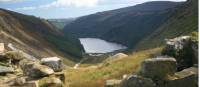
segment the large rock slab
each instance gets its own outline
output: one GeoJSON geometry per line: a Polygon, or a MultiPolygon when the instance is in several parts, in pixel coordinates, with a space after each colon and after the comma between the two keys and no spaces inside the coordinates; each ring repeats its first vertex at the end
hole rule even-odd
{"type": "Polygon", "coordinates": [[[151,80],[152,79],[142,77],[135,75],[131,75],[133,76],[130,76],[122,81],[122,83],[121,87],[156,87],[155,83],[151,80]]]}
{"type": "Polygon", "coordinates": [[[14,72],[14,68],[10,67],[2,66],[0,66],[0,74],[13,73],[14,72]]]}
{"type": "Polygon", "coordinates": [[[51,68],[56,72],[58,72],[62,71],[63,67],[62,60],[60,58],[56,57],[50,57],[48,58],[42,58],[41,60],[41,64],[45,65],[51,68]]]}
{"type": "Polygon", "coordinates": [[[105,82],[105,86],[103,87],[121,87],[121,80],[108,80],[105,82]]]}
{"type": "Polygon", "coordinates": [[[173,58],[154,58],[152,59],[147,59],[143,62],[142,63],[141,71],[141,75],[148,78],[157,79],[165,79],[165,77],[169,76],[167,75],[172,75],[170,76],[174,75],[174,74],[176,71],[176,60],[173,58]]]}

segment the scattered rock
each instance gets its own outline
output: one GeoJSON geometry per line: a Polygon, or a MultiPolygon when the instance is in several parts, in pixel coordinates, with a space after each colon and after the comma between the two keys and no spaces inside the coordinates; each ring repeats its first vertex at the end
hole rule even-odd
{"type": "Polygon", "coordinates": [[[42,87],[64,87],[62,85],[62,81],[59,79],[55,77],[46,77],[42,79],[39,81],[39,86],[42,87]]]}
{"type": "Polygon", "coordinates": [[[45,65],[51,68],[56,72],[62,71],[63,67],[62,64],[63,66],[61,59],[57,57],[50,57],[48,58],[42,58],[41,60],[41,64],[45,65]]]}
{"type": "Polygon", "coordinates": [[[142,77],[135,75],[131,75],[133,76],[130,76],[126,79],[123,81],[122,82],[122,86],[120,87],[156,87],[155,83],[151,80],[152,79],[142,77]]]}
{"type": "Polygon", "coordinates": [[[149,59],[145,60],[142,64],[141,71],[142,76],[149,78],[156,79],[165,79],[165,77],[167,77],[169,75],[174,75],[174,74],[176,71],[176,60],[173,58],[152,58],[154,59],[149,59]]]}
{"type": "Polygon", "coordinates": [[[12,67],[0,66],[0,74],[13,73],[14,71],[14,69],[12,67]]]}
{"type": "Polygon", "coordinates": [[[121,81],[122,80],[108,80],[105,82],[105,86],[103,87],[120,87],[121,81]]]}

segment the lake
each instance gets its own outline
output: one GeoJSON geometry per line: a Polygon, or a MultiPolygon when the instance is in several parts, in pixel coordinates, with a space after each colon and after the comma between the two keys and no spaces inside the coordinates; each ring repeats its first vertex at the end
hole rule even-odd
{"type": "Polygon", "coordinates": [[[79,38],[81,43],[83,46],[87,54],[88,53],[107,53],[112,52],[118,50],[126,49],[127,47],[120,44],[115,43],[106,41],[98,38],[79,38]]]}

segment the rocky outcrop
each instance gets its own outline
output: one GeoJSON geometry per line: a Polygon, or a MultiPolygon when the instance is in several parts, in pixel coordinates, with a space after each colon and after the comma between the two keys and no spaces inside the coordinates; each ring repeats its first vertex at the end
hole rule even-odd
{"type": "Polygon", "coordinates": [[[48,58],[42,58],[41,60],[41,64],[45,65],[51,68],[56,72],[58,72],[62,71],[63,67],[62,60],[60,58],[56,57],[50,57],[48,58]]]}
{"type": "Polygon", "coordinates": [[[181,36],[183,37],[179,37],[172,39],[166,39],[166,45],[162,52],[163,55],[166,55],[171,56],[175,58],[176,58],[178,65],[178,69],[179,71],[189,67],[194,66],[192,65],[199,63],[197,62],[198,60],[198,41],[192,39],[192,37],[188,36],[181,36]]]}
{"type": "Polygon", "coordinates": [[[107,83],[106,86],[104,87],[198,87],[198,68],[196,67],[191,67],[183,70],[179,72],[176,72],[176,61],[174,58],[168,57],[164,56],[166,57],[161,57],[157,58],[147,59],[143,62],[141,66],[141,70],[139,75],[133,75],[129,76],[122,80],[122,82],[117,84],[117,86],[115,86],[116,84],[110,84],[110,86],[107,86],[107,83]]]}
{"type": "Polygon", "coordinates": [[[142,64],[141,72],[142,76],[155,79],[161,79],[166,77],[170,75],[170,76],[174,75],[174,74],[176,71],[176,60],[173,58],[152,58],[154,59],[149,59],[145,60],[142,64]]]}

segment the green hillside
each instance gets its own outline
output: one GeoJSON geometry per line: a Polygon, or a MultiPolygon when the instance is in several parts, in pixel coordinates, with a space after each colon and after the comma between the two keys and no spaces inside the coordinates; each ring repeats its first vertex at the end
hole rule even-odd
{"type": "Polygon", "coordinates": [[[180,6],[176,8],[176,10],[171,14],[170,18],[155,31],[150,35],[146,37],[146,38],[136,45],[136,49],[143,49],[157,47],[163,44],[164,43],[164,39],[168,38],[172,38],[183,35],[187,35],[194,31],[198,31],[198,0],[188,0],[187,2],[180,6]]]}
{"type": "Polygon", "coordinates": [[[54,56],[57,56],[62,58],[66,60],[66,63],[70,64],[74,63],[70,60],[76,60],[73,58],[81,58],[82,56],[82,52],[83,50],[79,40],[76,38],[68,34],[64,34],[61,32],[47,21],[46,20],[37,18],[33,16],[25,15],[10,11],[2,9],[0,9],[0,42],[2,42],[6,44],[11,43],[18,49],[23,50],[23,51],[32,55],[38,58],[54,56]]]}
{"type": "Polygon", "coordinates": [[[169,18],[169,17],[171,13],[170,11],[174,10],[173,8],[181,4],[182,4],[182,2],[178,2],[160,1],[156,1],[152,2],[149,2],[141,4],[134,6],[118,9],[109,11],[101,12],[94,14],[86,16],[81,17],[66,26],[65,25],[64,31],[67,32],[73,33],[73,34],[78,36],[79,37],[91,37],[100,38],[108,41],[120,43],[129,47],[129,48],[133,48],[140,40],[149,35],[169,18]]]}

